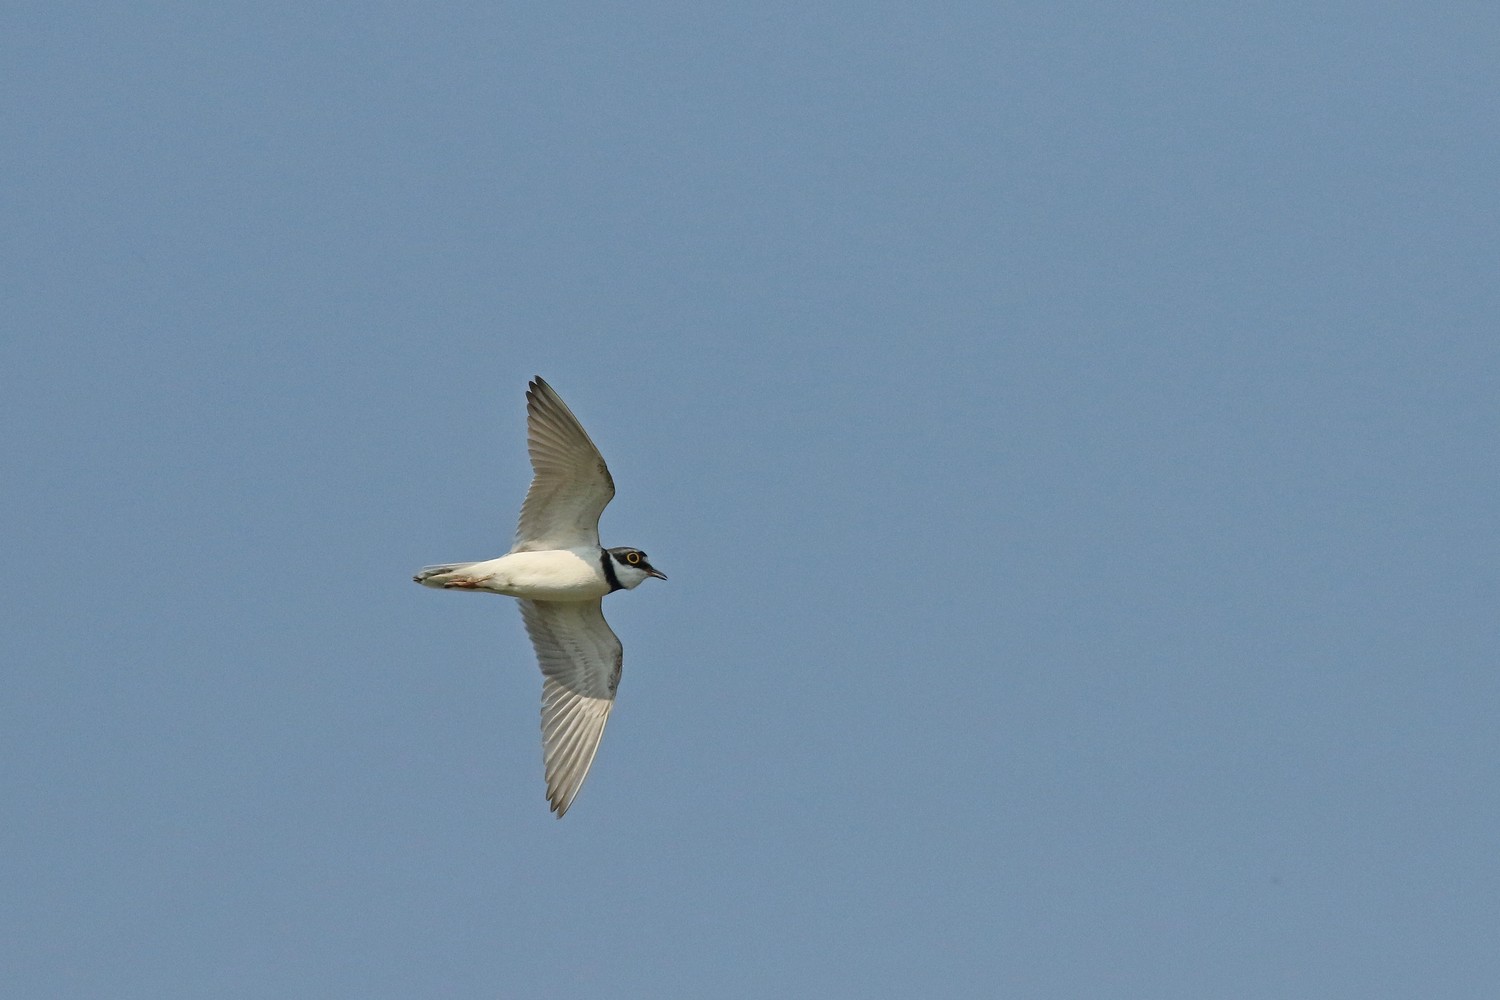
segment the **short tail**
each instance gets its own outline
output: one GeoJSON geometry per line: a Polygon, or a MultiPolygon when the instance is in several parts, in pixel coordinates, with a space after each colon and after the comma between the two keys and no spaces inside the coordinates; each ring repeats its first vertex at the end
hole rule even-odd
{"type": "Polygon", "coordinates": [[[413,581],[426,586],[441,589],[451,580],[453,574],[477,564],[474,561],[465,563],[436,565],[423,567],[413,576],[413,581]]]}

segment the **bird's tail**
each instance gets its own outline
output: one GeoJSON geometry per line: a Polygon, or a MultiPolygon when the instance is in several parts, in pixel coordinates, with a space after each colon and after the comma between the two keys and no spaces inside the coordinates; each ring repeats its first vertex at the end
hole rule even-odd
{"type": "Polygon", "coordinates": [[[427,586],[442,589],[446,583],[450,581],[456,572],[463,570],[477,564],[474,562],[467,563],[435,565],[423,567],[413,577],[414,582],[427,586]]]}

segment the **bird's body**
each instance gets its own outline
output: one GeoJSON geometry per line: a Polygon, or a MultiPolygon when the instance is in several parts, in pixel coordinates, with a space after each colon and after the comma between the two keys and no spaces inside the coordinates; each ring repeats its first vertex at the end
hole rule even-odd
{"type": "Polygon", "coordinates": [[[632,589],[649,577],[667,578],[648,563],[644,552],[629,547],[601,548],[597,528],[600,514],[614,494],[614,482],[601,455],[571,412],[546,382],[537,376],[528,387],[528,449],[534,471],[511,552],[491,560],[424,567],[413,580],[431,588],[494,593],[517,598],[544,676],[542,715],[543,747],[549,802],[559,817],[566,812],[591,766],[621,675],[622,647],[602,615],[602,598],[615,590],[632,589]]]}
{"type": "Polygon", "coordinates": [[[551,601],[577,601],[598,599],[610,592],[610,585],[603,569],[598,549],[579,548],[515,552],[488,561],[450,566],[428,567],[419,572],[416,580],[426,586],[442,589],[459,589],[495,593],[518,598],[551,601]]]}

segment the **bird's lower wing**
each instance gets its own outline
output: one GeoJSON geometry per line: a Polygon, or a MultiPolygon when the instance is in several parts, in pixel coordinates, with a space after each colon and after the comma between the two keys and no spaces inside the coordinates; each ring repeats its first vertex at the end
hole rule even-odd
{"type": "Polygon", "coordinates": [[[622,672],[622,645],[603,617],[601,601],[565,602],[519,600],[523,619],[544,675],[541,717],[547,793],[552,810],[560,817],[567,811],[583,782],[595,757],[622,672]]]}

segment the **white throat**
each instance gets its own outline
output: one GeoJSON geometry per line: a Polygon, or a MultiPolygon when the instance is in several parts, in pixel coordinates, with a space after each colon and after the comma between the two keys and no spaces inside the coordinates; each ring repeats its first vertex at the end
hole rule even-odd
{"type": "Polygon", "coordinates": [[[610,559],[615,576],[622,589],[633,589],[650,576],[648,572],[637,566],[632,566],[611,552],[606,555],[610,559]]]}

